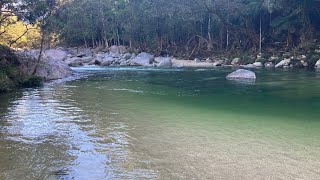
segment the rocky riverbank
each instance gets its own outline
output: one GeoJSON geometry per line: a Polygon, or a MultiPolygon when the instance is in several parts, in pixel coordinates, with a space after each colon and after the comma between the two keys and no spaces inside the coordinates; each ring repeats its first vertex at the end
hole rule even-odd
{"type": "Polygon", "coordinates": [[[295,54],[288,52],[278,53],[269,57],[263,54],[259,54],[256,56],[251,56],[238,58],[213,57],[205,59],[184,60],[171,57],[156,57],[152,54],[145,52],[138,53],[138,54],[129,52],[125,46],[113,46],[103,51],[98,51],[93,49],[83,48],[63,48],[53,49],[46,51],[46,55],[56,59],[57,61],[61,61],[67,64],[71,67],[74,67],[86,65],[111,66],[140,66],[164,68],[177,67],[198,67],[209,68],[221,66],[230,66],[246,68],[320,68],[320,46],[318,46],[307,54],[295,54]]]}

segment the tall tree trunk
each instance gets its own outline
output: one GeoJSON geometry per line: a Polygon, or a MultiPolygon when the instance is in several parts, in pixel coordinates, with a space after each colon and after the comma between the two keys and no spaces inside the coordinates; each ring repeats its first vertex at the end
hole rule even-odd
{"type": "Polygon", "coordinates": [[[227,26],[227,32],[226,37],[227,35],[226,39],[227,43],[226,41],[226,50],[228,50],[229,46],[229,30],[227,26]]]}
{"type": "Polygon", "coordinates": [[[132,39],[130,37],[129,44],[130,49],[132,49],[132,39]]]}
{"type": "Polygon", "coordinates": [[[260,31],[259,35],[260,33],[259,42],[259,53],[261,53],[262,49],[262,17],[260,12],[260,31]]]}
{"type": "Polygon", "coordinates": [[[86,49],[87,47],[88,49],[88,45],[85,37],[83,37],[86,49]]]}
{"type": "Polygon", "coordinates": [[[213,44],[211,34],[211,16],[209,13],[208,24],[208,43],[207,47],[210,52],[213,48],[213,44]]]}
{"type": "Polygon", "coordinates": [[[119,32],[119,28],[117,26],[117,33],[116,31],[117,38],[117,42],[118,44],[116,45],[120,46],[120,41],[119,32]]]}
{"type": "Polygon", "coordinates": [[[37,62],[32,74],[33,75],[35,75],[40,64],[43,51],[43,49],[45,38],[45,33],[43,32],[42,31],[41,38],[40,50],[37,62]]]}

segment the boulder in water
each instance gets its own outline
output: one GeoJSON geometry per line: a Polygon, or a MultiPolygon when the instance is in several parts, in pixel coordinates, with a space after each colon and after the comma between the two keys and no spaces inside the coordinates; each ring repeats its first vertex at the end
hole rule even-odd
{"type": "Polygon", "coordinates": [[[238,70],[229,74],[226,78],[229,79],[256,79],[256,77],[255,73],[249,70],[242,69],[238,69],[238,70]]]}
{"type": "Polygon", "coordinates": [[[156,66],[164,68],[168,68],[172,66],[172,62],[171,58],[167,57],[168,58],[163,58],[159,64],[156,66]]]}
{"type": "Polygon", "coordinates": [[[141,53],[133,59],[131,61],[131,65],[145,66],[149,66],[152,61],[154,60],[154,56],[148,53],[144,52],[141,53]]]}

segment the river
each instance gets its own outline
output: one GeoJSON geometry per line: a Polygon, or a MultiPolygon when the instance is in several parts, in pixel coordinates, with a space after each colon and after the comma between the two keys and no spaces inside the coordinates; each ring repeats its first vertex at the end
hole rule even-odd
{"type": "Polygon", "coordinates": [[[255,82],[228,81],[224,77],[233,70],[229,68],[205,69],[148,69],[132,67],[128,68],[75,68],[79,77],[72,81],[51,82],[40,88],[32,89],[24,89],[16,92],[0,95],[0,179],[240,179],[320,179],[320,72],[301,70],[255,70],[258,78],[255,82]]]}

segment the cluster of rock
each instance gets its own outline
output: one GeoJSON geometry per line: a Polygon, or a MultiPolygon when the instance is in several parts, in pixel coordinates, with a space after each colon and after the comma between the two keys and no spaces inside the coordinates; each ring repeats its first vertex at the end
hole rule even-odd
{"type": "Polygon", "coordinates": [[[72,49],[67,50],[68,54],[65,61],[69,66],[74,67],[85,65],[90,65],[111,66],[145,66],[168,67],[172,67],[172,58],[168,57],[154,57],[154,55],[144,52],[137,55],[134,53],[129,53],[124,46],[113,46],[109,48],[109,52],[101,52],[95,53],[89,49],[84,50],[76,50],[72,49]]]}
{"type": "Polygon", "coordinates": [[[50,80],[63,78],[73,73],[70,67],[75,67],[85,65],[114,66],[148,66],[164,68],[175,67],[208,67],[206,68],[221,66],[232,66],[246,68],[246,69],[251,68],[302,68],[314,66],[316,68],[320,69],[320,45],[315,49],[312,56],[313,61],[308,60],[306,55],[293,56],[292,54],[287,52],[282,54],[281,56],[272,56],[266,59],[261,53],[256,57],[248,57],[249,61],[254,62],[250,64],[246,64],[247,59],[235,58],[233,60],[229,60],[226,58],[209,58],[205,60],[201,60],[197,58],[193,60],[180,60],[170,57],[155,57],[154,55],[144,52],[137,55],[134,53],[129,53],[125,46],[113,46],[103,51],[95,52],[94,50],[86,48],[70,48],[64,49],[62,48],[50,49],[43,52],[40,63],[38,62],[39,50],[34,50],[22,52],[17,52],[17,54],[21,63],[21,67],[22,71],[28,74],[33,72],[37,64],[38,64],[35,75],[42,77],[46,80],[50,80]]]}
{"type": "Polygon", "coordinates": [[[245,68],[259,68],[263,67],[268,68],[320,68],[320,46],[319,46],[311,53],[311,57],[310,54],[307,61],[307,55],[298,55],[296,56],[288,52],[283,53],[281,56],[276,56],[274,55],[266,59],[260,54],[256,57],[255,63],[243,65],[241,65],[241,60],[240,58],[236,58],[232,60],[231,65],[236,66],[241,66],[245,68]]]}
{"type": "Polygon", "coordinates": [[[320,45],[314,52],[316,61],[310,63],[310,60],[307,61],[307,56],[303,55],[295,56],[288,52],[286,52],[279,56],[274,55],[268,58],[261,54],[243,59],[239,58],[234,58],[233,60],[229,60],[226,58],[209,58],[205,60],[201,60],[197,58],[193,60],[180,60],[169,57],[155,57],[154,55],[144,52],[136,55],[135,53],[129,53],[125,46],[113,46],[103,51],[95,52],[94,50],[86,48],[51,49],[45,52],[45,55],[63,61],[67,64],[72,67],[87,65],[114,66],[147,66],[168,68],[169,67],[206,67],[229,66],[233,66],[245,68],[295,68],[304,68],[313,66],[316,68],[320,68],[320,45]],[[249,61],[255,63],[244,63],[249,61]]]}

